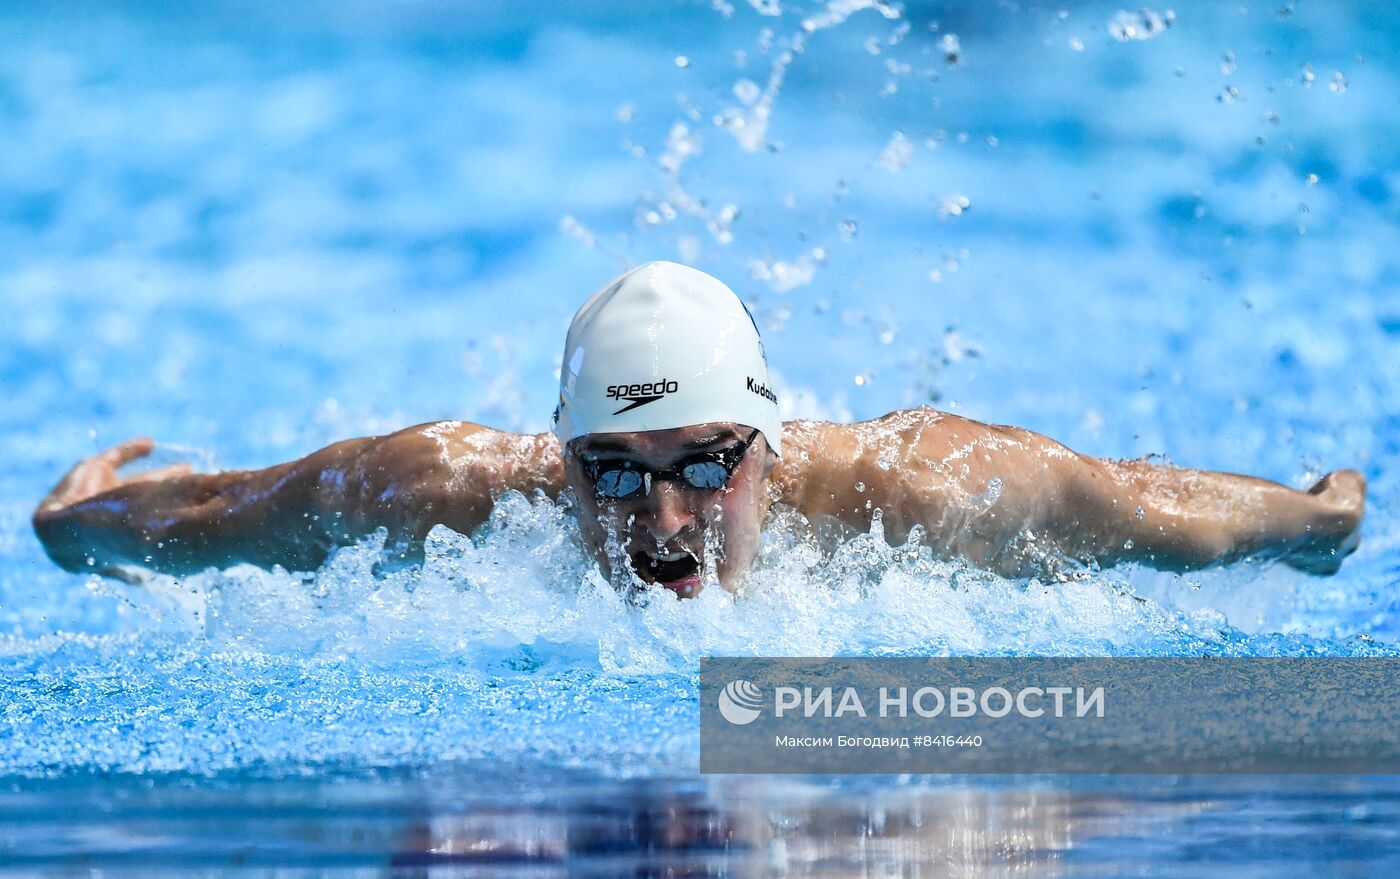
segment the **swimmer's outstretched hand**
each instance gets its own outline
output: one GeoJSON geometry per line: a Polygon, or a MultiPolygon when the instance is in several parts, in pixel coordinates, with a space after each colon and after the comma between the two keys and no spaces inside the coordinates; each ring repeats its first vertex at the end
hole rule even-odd
{"type": "Polygon", "coordinates": [[[1345,558],[1355,551],[1360,541],[1360,527],[1365,507],[1366,481],[1360,471],[1345,469],[1326,474],[1307,491],[1313,505],[1313,519],[1306,535],[1295,548],[1283,555],[1282,560],[1291,567],[1311,574],[1330,575],[1337,571],[1345,558]]]}
{"type": "Polygon", "coordinates": [[[120,476],[117,470],[131,462],[147,456],[157,447],[155,441],[147,437],[139,437],[124,441],[80,462],[71,469],[40,504],[35,517],[59,512],[74,504],[115,488],[136,483],[156,481],[186,475],[192,472],[191,464],[183,462],[128,476],[120,476]]]}
{"type": "Polygon", "coordinates": [[[31,521],[49,557],[66,570],[98,573],[138,584],[143,578],[122,566],[147,555],[139,547],[142,534],[150,534],[149,517],[167,512],[153,497],[141,504],[136,497],[113,497],[92,503],[87,502],[110,491],[148,485],[162,493],[156,486],[168,486],[192,472],[191,464],[182,462],[131,475],[120,475],[117,470],[131,462],[147,456],[157,447],[151,438],[141,437],[122,442],[76,464],[39,504],[31,521]],[[114,552],[114,548],[121,544],[132,544],[125,552],[114,552]]]}

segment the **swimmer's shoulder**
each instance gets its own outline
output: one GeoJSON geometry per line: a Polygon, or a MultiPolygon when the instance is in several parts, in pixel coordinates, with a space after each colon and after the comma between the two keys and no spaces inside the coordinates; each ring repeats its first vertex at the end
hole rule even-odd
{"type": "Polygon", "coordinates": [[[822,510],[827,506],[844,507],[853,493],[864,493],[855,487],[863,484],[873,489],[895,476],[918,447],[945,434],[956,424],[965,420],[928,407],[894,411],[873,419],[852,423],[806,420],[784,422],[783,457],[773,471],[773,480],[778,489],[780,498],[802,509],[822,510]]]}
{"type": "Polygon", "coordinates": [[[937,509],[943,495],[936,471],[939,463],[957,443],[989,429],[986,425],[928,407],[897,410],[862,422],[793,421],[785,424],[783,458],[772,474],[775,499],[802,512],[810,519],[828,517],[858,528],[869,528],[873,508],[882,509],[889,534],[905,533],[918,514],[937,509]]]}
{"type": "Polygon", "coordinates": [[[401,479],[414,483],[421,491],[439,493],[450,499],[461,495],[495,498],[507,490],[517,490],[527,493],[538,487],[553,495],[563,488],[563,470],[557,439],[550,433],[524,434],[498,430],[468,421],[444,420],[415,425],[385,437],[380,451],[381,465],[401,479]]]}
{"type": "Polygon", "coordinates": [[[876,454],[891,442],[907,444],[921,441],[925,436],[939,435],[977,423],[927,406],[892,411],[881,416],[863,421],[847,423],[815,420],[793,420],[784,423],[784,463],[797,467],[818,463],[822,466],[838,466],[852,462],[869,454],[876,454]]]}
{"type": "Polygon", "coordinates": [[[507,491],[517,490],[528,495],[539,489],[556,498],[564,483],[557,442],[551,434],[526,435],[501,431],[467,421],[447,420],[418,424],[375,439],[359,457],[346,485],[369,527],[383,524],[393,532],[422,530],[432,523],[442,523],[465,534],[486,518],[495,502],[507,491]]]}

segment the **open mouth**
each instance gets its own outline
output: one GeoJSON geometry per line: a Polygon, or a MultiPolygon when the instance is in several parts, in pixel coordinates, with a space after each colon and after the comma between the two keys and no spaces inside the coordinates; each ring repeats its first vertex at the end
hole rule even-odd
{"type": "Polygon", "coordinates": [[[683,597],[689,597],[700,590],[700,561],[695,555],[687,551],[658,553],[653,550],[643,550],[632,554],[631,558],[634,569],[645,582],[658,584],[675,591],[683,597]]]}

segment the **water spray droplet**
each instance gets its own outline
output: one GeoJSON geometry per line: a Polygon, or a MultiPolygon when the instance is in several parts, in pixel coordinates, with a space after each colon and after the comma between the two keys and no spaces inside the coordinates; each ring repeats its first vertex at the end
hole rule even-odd
{"type": "Polygon", "coordinates": [[[970,201],[965,195],[956,195],[944,199],[940,206],[940,215],[944,217],[955,216],[959,216],[970,208],[970,201]]]}
{"type": "Polygon", "coordinates": [[[879,166],[893,173],[897,173],[907,167],[913,152],[913,145],[901,131],[895,131],[875,163],[879,166]]]}
{"type": "Polygon", "coordinates": [[[1121,11],[1108,23],[1109,33],[1118,41],[1141,41],[1153,38],[1164,32],[1175,23],[1175,13],[1169,9],[1162,15],[1150,9],[1144,9],[1137,12],[1121,11]]]}
{"type": "Polygon", "coordinates": [[[960,41],[956,34],[948,33],[943,36],[940,42],[940,46],[944,54],[945,60],[949,67],[953,67],[960,63],[961,57],[961,50],[960,41]]]}
{"type": "Polygon", "coordinates": [[[747,105],[752,105],[757,101],[761,94],[761,90],[759,86],[751,80],[747,79],[740,79],[733,87],[733,92],[736,98],[747,105]]]}

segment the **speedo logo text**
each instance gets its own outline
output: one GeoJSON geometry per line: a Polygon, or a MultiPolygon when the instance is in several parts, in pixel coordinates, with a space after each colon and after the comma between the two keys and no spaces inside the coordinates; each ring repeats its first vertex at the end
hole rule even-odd
{"type": "Polygon", "coordinates": [[[614,415],[634,409],[660,399],[665,395],[677,392],[679,383],[673,380],[661,379],[652,382],[621,385],[609,385],[606,390],[607,397],[614,400],[628,400],[630,404],[617,410],[614,415]]]}

